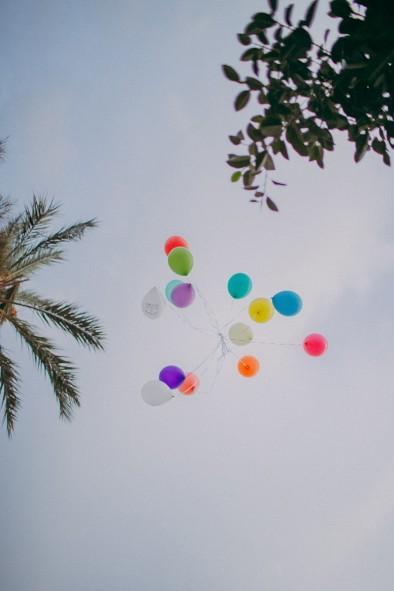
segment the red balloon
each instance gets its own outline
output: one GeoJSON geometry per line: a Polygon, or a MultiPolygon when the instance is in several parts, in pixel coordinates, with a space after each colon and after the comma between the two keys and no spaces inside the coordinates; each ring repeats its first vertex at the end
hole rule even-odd
{"type": "Polygon", "coordinates": [[[303,345],[305,352],[311,356],[321,356],[327,350],[328,344],[327,339],[322,335],[317,333],[313,333],[309,335],[304,339],[303,345]]]}
{"type": "Polygon", "coordinates": [[[176,235],[175,235],[168,238],[165,243],[164,249],[167,256],[169,255],[169,254],[174,248],[179,247],[189,248],[189,246],[187,242],[183,237],[176,235]]]}

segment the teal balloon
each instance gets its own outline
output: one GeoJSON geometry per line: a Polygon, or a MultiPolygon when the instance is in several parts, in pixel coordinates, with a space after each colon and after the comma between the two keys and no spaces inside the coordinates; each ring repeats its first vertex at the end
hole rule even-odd
{"type": "Polygon", "coordinates": [[[297,314],[301,311],[303,305],[301,297],[296,293],[292,291],[281,291],[274,295],[272,299],[272,302],[277,312],[285,316],[293,316],[297,314]]]}
{"type": "Polygon", "coordinates": [[[243,273],[236,273],[229,278],[227,286],[229,294],[235,299],[240,299],[246,297],[250,292],[252,288],[252,281],[249,276],[243,273]]]}
{"type": "Polygon", "coordinates": [[[165,294],[168,301],[172,302],[171,297],[171,295],[174,289],[179,285],[183,283],[181,280],[180,280],[174,279],[176,280],[171,280],[167,285],[165,289],[165,294]]]}

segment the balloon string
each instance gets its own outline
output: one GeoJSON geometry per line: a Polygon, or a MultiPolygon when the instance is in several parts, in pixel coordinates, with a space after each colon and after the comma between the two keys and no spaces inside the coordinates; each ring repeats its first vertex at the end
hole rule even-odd
{"type": "Polygon", "coordinates": [[[177,309],[171,306],[169,306],[170,309],[181,321],[192,329],[202,333],[205,334],[216,334],[216,331],[214,331],[210,329],[206,329],[202,327],[195,326],[186,316],[181,314],[177,309]]]}
{"type": "Polygon", "coordinates": [[[247,306],[246,306],[242,308],[236,315],[232,317],[229,321],[222,325],[221,330],[222,330],[225,328],[240,316],[247,308],[247,306]]]}
{"type": "Polygon", "coordinates": [[[203,294],[198,286],[194,285],[195,289],[203,304],[204,309],[207,315],[209,321],[211,325],[215,330],[217,332],[220,330],[218,321],[215,315],[212,310],[203,294]]]}
{"type": "Polygon", "coordinates": [[[296,346],[298,347],[302,346],[301,343],[289,343],[281,342],[261,341],[251,341],[250,345],[251,344],[255,343],[256,344],[270,345],[285,346],[296,346]]]}
{"type": "Polygon", "coordinates": [[[220,346],[220,342],[218,343],[217,343],[214,349],[210,351],[208,355],[193,369],[191,373],[194,373],[198,371],[215,353],[220,346]]]}

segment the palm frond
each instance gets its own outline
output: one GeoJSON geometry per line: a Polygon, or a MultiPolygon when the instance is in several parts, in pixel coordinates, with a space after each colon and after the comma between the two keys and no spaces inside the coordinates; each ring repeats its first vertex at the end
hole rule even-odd
{"type": "Polygon", "coordinates": [[[34,195],[31,205],[25,206],[24,212],[13,219],[9,223],[6,230],[13,234],[15,243],[14,247],[15,251],[25,247],[33,241],[41,237],[46,230],[53,219],[59,211],[60,205],[55,203],[53,200],[49,201],[43,197],[34,195]]]}
{"type": "Polygon", "coordinates": [[[10,265],[9,280],[22,280],[27,278],[35,272],[43,267],[63,260],[63,251],[54,249],[45,253],[40,253],[38,252],[28,257],[25,257],[17,263],[10,265]]]}
{"type": "Polygon", "coordinates": [[[19,288],[19,283],[13,283],[0,291],[0,326],[11,312],[13,305],[14,300],[18,292],[19,288]]]}
{"type": "Polygon", "coordinates": [[[6,148],[5,149],[6,139],[0,139],[0,159],[3,160],[5,156],[6,148]]]}
{"type": "Polygon", "coordinates": [[[45,323],[55,325],[71,336],[79,343],[93,349],[103,349],[104,332],[97,319],[83,311],[79,310],[76,305],[64,302],[56,302],[52,300],[40,297],[39,295],[31,291],[20,291],[13,303],[18,306],[19,305],[26,306],[34,311],[45,323]]]}
{"type": "Polygon", "coordinates": [[[19,389],[19,376],[15,365],[9,357],[5,354],[3,349],[0,346],[0,393],[2,396],[2,406],[4,410],[3,422],[6,422],[8,436],[10,437],[14,429],[17,413],[20,406],[19,389]]]}
{"type": "Polygon", "coordinates": [[[57,248],[62,243],[74,241],[81,239],[83,235],[88,228],[96,227],[97,221],[93,219],[75,224],[68,227],[62,228],[58,231],[45,237],[41,240],[23,251],[17,259],[12,262],[10,266],[11,270],[18,269],[21,265],[25,266],[26,261],[37,260],[53,253],[59,254],[61,259],[62,251],[57,248]]]}
{"type": "MultiPolygon", "coordinates": [[[[9,213],[12,207],[12,203],[9,199],[2,195],[0,195],[0,220],[5,218],[9,213]]],[[[0,142],[0,159],[1,157],[1,140],[0,142]]]]}
{"type": "Polygon", "coordinates": [[[69,360],[59,355],[56,351],[54,344],[48,339],[38,334],[35,328],[25,321],[9,315],[8,314],[7,319],[14,327],[24,344],[28,347],[37,366],[44,371],[47,375],[51,383],[58,402],[61,417],[67,419],[71,418],[74,405],[79,406],[79,393],[75,381],[75,367],[71,364],[69,360]]]}

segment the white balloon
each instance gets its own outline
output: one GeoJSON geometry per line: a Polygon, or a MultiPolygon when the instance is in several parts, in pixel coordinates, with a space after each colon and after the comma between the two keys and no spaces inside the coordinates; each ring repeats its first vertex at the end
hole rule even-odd
{"type": "Polygon", "coordinates": [[[247,325],[243,323],[235,323],[230,327],[229,332],[229,337],[232,343],[236,345],[241,346],[249,344],[253,339],[253,334],[251,328],[247,325]]]}
{"type": "Polygon", "coordinates": [[[165,306],[165,302],[163,297],[161,293],[157,287],[152,287],[146,294],[143,299],[142,304],[142,308],[144,315],[151,319],[155,319],[159,318],[162,314],[165,306]]]}
{"type": "Polygon", "coordinates": [[[169,387],[163,382],[159,380],[153,380],[144,384],[142,388],[141,393],[143,400],[148,404],[152,406],[158,406],[163,404],[174,398],[169,387]]]}

